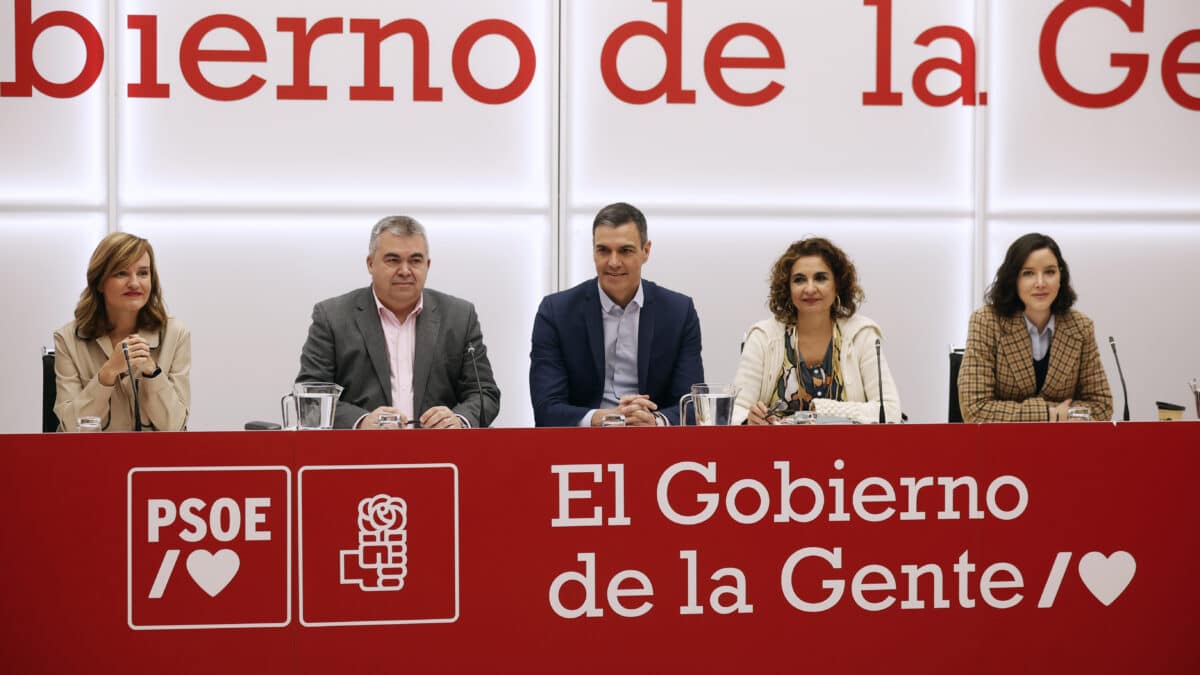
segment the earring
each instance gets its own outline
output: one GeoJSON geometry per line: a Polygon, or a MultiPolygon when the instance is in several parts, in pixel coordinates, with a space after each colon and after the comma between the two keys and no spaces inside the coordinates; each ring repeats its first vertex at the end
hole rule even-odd
{"type": "Polygon", "coordinates": [[[842,304],[840,299],[840,295],[835,295],[835,301],[833,304],[833,317],[836,318],[840,316],[842,312],[842,304]]]}

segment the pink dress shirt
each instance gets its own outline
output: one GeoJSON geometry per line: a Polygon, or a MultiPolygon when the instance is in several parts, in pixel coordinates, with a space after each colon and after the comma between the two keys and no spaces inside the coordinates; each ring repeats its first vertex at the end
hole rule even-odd
{"type": "Polygon", "coordinates": [[[417,318],[423,309],[423,294],[419,300],[415,308],[402,320],[384,306],[373,292],[387,347],[391,380],[392,407],[398,408],[408,421],[414,419],[413,367],[415,350],[415,331],[417,318]]]}

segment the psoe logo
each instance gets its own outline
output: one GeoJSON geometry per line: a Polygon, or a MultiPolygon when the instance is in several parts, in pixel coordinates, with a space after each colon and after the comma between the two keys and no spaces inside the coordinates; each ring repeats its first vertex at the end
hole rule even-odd
{"type": "Polygon", "coordinates": [[[286,626],[291,619],[291,470],[286,467],[149,467],[132,469],[127,476],[127,599],[128,625],[135,630],[286,626]]]}
{"type": "Polygon", "coordinates": [[[297,500],[299,612],[300,624],[307,627],[386,624],[447,623],[457,621],[459,610],[458,470],[454,464],[400,464],[392,465],[357,465],[305,466],[298,471],[297,500]]]}

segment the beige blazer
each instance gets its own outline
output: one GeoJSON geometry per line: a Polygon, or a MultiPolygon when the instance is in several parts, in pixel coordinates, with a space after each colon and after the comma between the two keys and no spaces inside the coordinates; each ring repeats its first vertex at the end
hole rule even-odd
{"type": "MultiPolygon", "coordinates": [[[[123,376],[110,388],[99,383],[97,373],[112,353],[113,346],[108,336],[87,340],[77,336],[73,320],[54,333],[57,395],[54,411],[60,421],[60,431],[76,431],[78,418],[84,416],[100,416],[102,429],[109,431],[130,431],[134,430],[132,387],[127,376],[123,376]]],[[[152,357],[162,371],[156,378],[146,378],[138,374],[140,410],[143,430],[179,431],[186,428],[190,405],[190,333],[180,320],[170,317],[161,332],[138,332],[150,345],[152,357]]]]}
{"type": "MultiPolygon", "coordinates": [[[[874,340],[882,335],[879,326],[869,318],[857,314],[847,319],[838,319],[842,339],[841,352],[843,384],[846,402],[830,413],[863,421],[878,421],[880,379],[878,373],[881,366],[883,380],[883,400],[886,419],[890,422],[901,422],[901,407],[898,393],[885,357],[877,367],[874,340]]],[[[758,401],[769,402],[785,357],[785,326],[772,318],[755,323],[749,330],[734,383],[740,388],[731,422],[736,425],[744,422],[751,407],[758,401]]]]}
{"type": "Polygon", "coordinates": [[[1080,312],[1072,310],[1055,317],[1055,329],[1051,343],[1047,375],[1040,393],[1036,391],[1036,379],[1032,359],[1032,343],[1023,316],[998,316],[991,306],[984,306],[973,313],[969,324],[967,344],[958,377],[959,402],[964,422],[1048,421],[1048,406],[1070,399],[1089,408],[1093,420],[1110,420],[1112,416],[1112,398],[1107,378],[1099,356],[1092,321],[1080,312]]]}

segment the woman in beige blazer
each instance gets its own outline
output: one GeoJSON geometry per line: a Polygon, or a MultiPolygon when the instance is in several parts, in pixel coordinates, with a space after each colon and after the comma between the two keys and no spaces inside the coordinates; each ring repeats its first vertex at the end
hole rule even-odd
{"type": "Polygon", "coordinates": [[[1069,269],[1056,242],[1046,234],[1030,233],[1014,241],[987,292],[985,306],[975,311],[970,320],[967,343],[958,378],[959,400],[964,422],[1065,421],[1069,407],[1087,406],[1092,420],[1111,420],[1112,400],[1108,380],[1099,357],[1092,321],[1082,313],[1071,309],[1077,297],[1071,286],[1069,269]]]}
{"type": "Polygon", "coordinates": [[[82,292],[73,320],[54,333],[57,395],[54,411],[60,421],[60,430],[76,431],[79,417],[98,416],[104,431],[160,430],[185,430],[190,407],[190,333],[177,318],[168,317],[163,303],[161,286],[150,242],[129,233],[113,233],[104,238],[93,253],[87,271],[87,288],[82,292]],[[133,387],[129,377],[130,370],[137,381],[140,424],[135,421],[133,387]]]}

